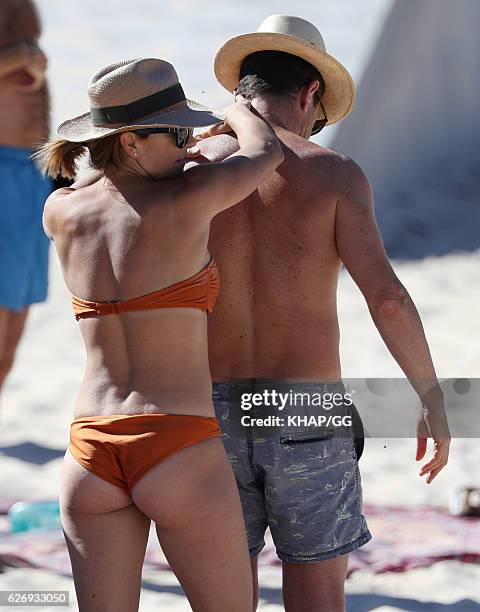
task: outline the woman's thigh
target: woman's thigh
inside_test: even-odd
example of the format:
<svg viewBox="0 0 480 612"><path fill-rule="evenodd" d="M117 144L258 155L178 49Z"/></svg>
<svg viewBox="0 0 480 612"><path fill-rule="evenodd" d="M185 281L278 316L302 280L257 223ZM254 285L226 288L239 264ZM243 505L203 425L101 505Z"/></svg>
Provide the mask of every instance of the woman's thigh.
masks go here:
<svg viewBox="0 0 480 612"><path fill-rule="evenodd" d="M133 612L138 610L141 584L141 573L151 520L136 508L129 494L91 473L77 462L67 450L64 461L60 502L63 529L71 561L80 612Z"/></svg>
<svg viewBox="0 0 480 612"><path fill-rule="evenodd" d="M247 541L241 506L235 479L221 439L210 439L177 452L148 472L133 489L132 496L138 508L155 522L160 543L171 567L182 586L195 612L217 612L222 609L231 612L251 612L253 595L252 578Z"/></svg>

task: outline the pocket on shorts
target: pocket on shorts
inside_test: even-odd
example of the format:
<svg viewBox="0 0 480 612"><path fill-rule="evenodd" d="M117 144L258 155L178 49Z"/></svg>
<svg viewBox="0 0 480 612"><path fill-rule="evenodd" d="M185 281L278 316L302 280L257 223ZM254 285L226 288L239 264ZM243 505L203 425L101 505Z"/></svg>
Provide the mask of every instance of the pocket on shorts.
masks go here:
<svg viewBox="0 0 480 612"><path fill-rule="evenodd" d="M311 427L295 430L280 433L280 442L283 444L294 444L319 441L328 439L334 437L334 430L320 427Z"/></svg>

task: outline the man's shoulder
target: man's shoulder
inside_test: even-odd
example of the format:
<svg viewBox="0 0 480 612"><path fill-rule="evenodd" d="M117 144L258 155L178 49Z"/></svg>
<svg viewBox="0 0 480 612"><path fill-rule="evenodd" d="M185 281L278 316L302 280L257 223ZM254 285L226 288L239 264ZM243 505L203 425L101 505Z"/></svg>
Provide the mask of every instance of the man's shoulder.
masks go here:
<svg viewBox="0 0 480 612"><path fill-rule="evenodd" d="M303 141L306 143L300 152L302 157L305 161L310 161L312 164L332 166L342 171L348 171L350 164L354 163L352 159L338 151L323 145L320 145L311 141Z"/></svg>
<svg viewBox="0 0 480 612"><path fill-rule="evenodd" d="M307 164L314 173L318 176L319 180L324 180L326 176L333 182L343 187L347 186L355 188L369 182L359 165L350 157L340 152L328 147L307 141L307 145L302 150L299 155L302 161Z"/></svg>
<svg viewBox="0 0 480 612"><path fill-rule="evenodd" d="M314 172L320 180L325 180L326 176L330 179L342 185L346 183L353 185L368 182L360 166L352 159L346 155L331 148L318 144L295 135L295 137L279 138L284 148L285 158L284 163L288 164L290 160L295 165L299 163L310 173ZM199 142L201 156L198 160L199 164L206 161L221 161L239 149L238 142L234 134L221 134L206 139Z"/></svg>

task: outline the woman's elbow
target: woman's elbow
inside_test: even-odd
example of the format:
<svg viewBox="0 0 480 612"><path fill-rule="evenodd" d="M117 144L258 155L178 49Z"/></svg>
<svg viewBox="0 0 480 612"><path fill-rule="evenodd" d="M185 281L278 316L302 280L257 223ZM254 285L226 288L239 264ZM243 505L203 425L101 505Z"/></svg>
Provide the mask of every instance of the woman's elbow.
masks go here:
<svg viewBox="0 0 480 612"><path fill-rule="evenodd" d="M265 143L265 149L268 156L271 160L273 164L277 167L284 161L284 156L283 147L277 137L270 139Z"/></svg>

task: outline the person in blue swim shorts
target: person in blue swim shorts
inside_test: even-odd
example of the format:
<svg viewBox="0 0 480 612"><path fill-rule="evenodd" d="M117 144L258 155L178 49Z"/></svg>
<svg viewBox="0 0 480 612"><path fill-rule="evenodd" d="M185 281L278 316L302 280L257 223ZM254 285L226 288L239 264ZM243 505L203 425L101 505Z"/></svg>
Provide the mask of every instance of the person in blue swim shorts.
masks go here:
<svg viewBox="0 0 480 612"><path fill-rule="evenodd" d="M29 0L2 0L0 7L0 249L0 392L7 375L12 367L17 346L22 335L30 304L45 301L47 296L49 240L42 228L43 204L53 188L52 180L43 178L30 157L38 145L45 141L49 134L49 95L45 75L47 64L46 56L37 44L40 33L40 23L34 4Z"/></svg>

